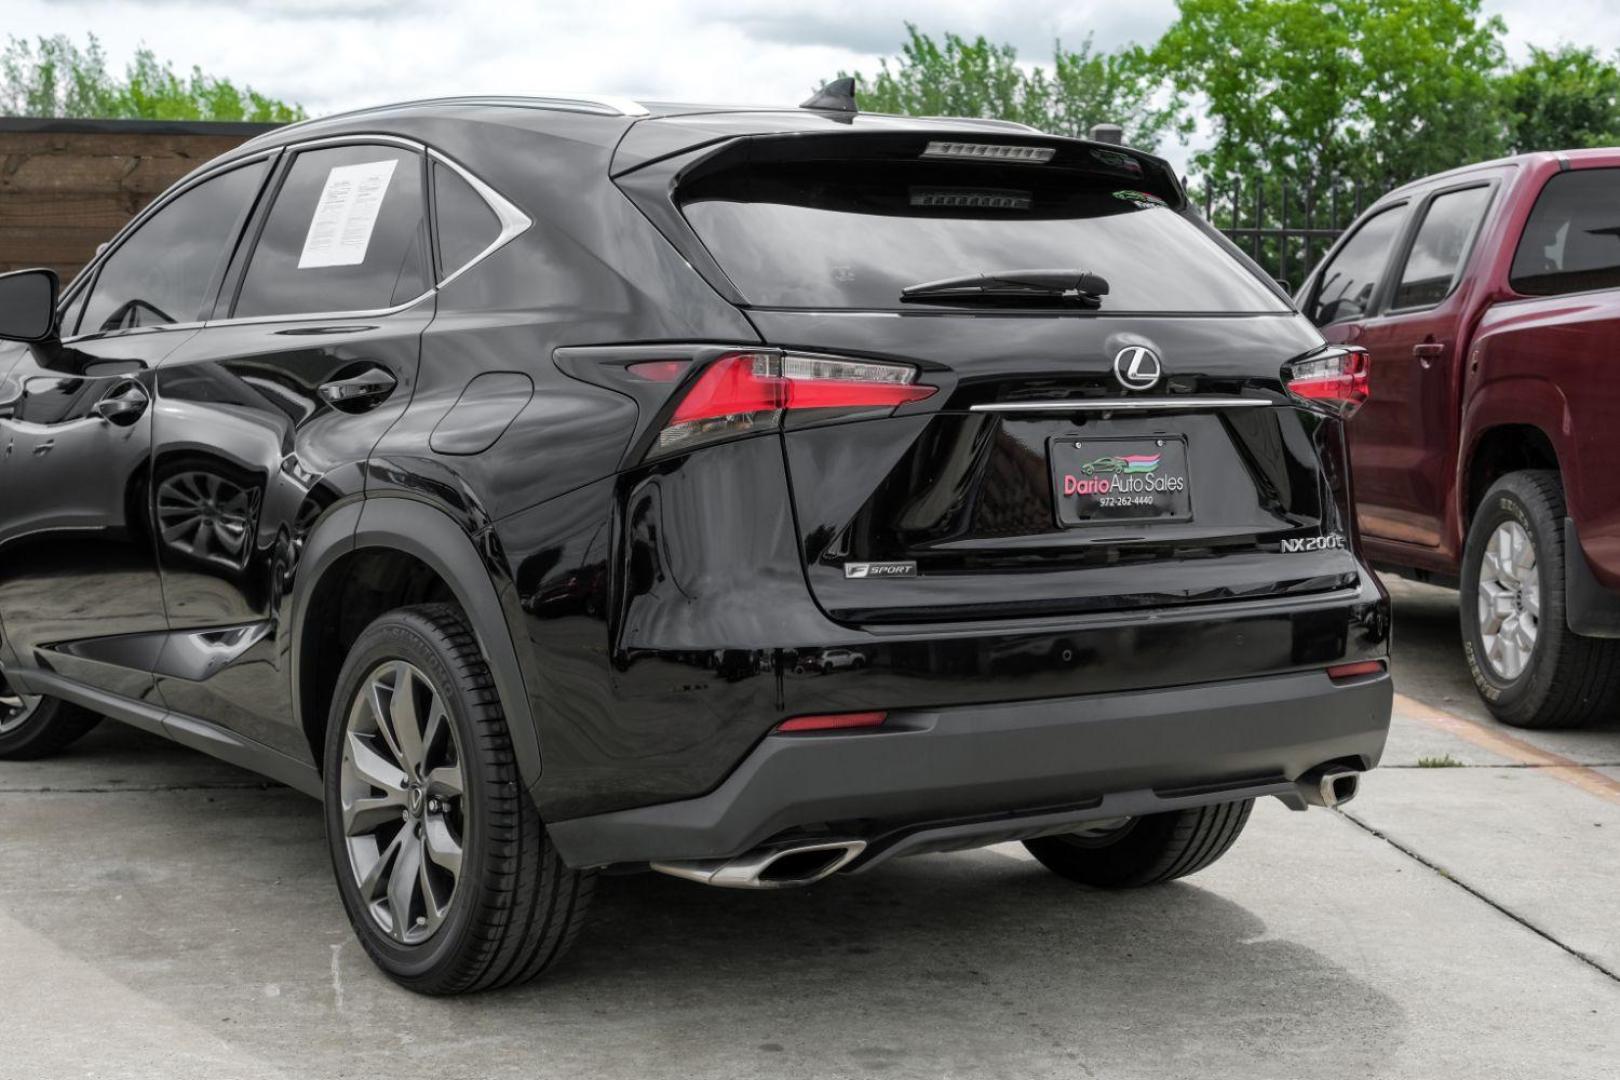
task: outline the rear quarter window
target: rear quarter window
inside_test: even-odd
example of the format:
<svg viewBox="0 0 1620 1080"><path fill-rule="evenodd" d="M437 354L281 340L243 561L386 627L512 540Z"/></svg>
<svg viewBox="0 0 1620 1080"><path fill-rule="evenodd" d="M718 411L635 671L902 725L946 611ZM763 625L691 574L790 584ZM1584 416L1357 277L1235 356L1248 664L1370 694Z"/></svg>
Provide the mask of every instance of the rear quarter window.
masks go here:
<svg viewBox="0 0 1620 1080"><path fill-rule="evenodd" d="M1557 173L1546 183L1527 221L1512 265L1510 284L1518 292L1529 295L1554 295L1620 287L1620 169L1589 169Z"/></svg>
<svg viewBox="0 0 1620 1080"><path fill-rule="evenodd" d="M676 198L687 221L750 305L776 308L901 309L900 294L906 286L967 274L1029 269L1073 269L1102 275L1111 287L1101 306L1104 312L1283 312L1287 305L1194 220L1122 179L1051 167L865 159L750 163L723 169L682 185Z"/></svg>

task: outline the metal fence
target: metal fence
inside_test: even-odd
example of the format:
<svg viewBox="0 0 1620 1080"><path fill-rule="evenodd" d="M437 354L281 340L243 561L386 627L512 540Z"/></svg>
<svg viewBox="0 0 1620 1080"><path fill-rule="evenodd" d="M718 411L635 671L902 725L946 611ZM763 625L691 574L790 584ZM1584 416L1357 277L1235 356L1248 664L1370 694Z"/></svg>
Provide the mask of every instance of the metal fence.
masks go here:
<svg viewBox="0 0 1620 1080"><path fill-rule="evenodd" d="M1330 183L1303 189L1283 178L1268 178L1246 186L1236 181L1229 190L1216 190L1209 184L1194 189L1207 219L1278 280L1296 288L1319 259L1362 212L1389 189L1360 182Z"/></svg>

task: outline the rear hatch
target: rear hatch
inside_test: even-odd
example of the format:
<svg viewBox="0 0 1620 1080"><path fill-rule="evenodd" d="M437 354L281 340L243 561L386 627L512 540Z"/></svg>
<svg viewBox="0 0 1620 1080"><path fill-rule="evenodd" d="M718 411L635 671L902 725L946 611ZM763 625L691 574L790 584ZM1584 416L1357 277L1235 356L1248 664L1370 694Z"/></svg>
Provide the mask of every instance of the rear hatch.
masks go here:
<svg viewBox="0 0 1620 1080"><path fill-rule="evenodd" d="M1190 212L1172 173L1158 160L1093 143L977 132L967 143L932 134L742 138L678 167L670 205L703 249L691 260L746 311L767 344L788 353L907 365L933 394L875 415L814 408L784 413L782 440L805 571L817 603L834 619L861 624L1004 618L1153 607L1328 590L1356 584L1342 475L1342 426L1332 416L1299 408L1284 386L1283 366L1321 347L1321 338L1234 249ZM1081 288L938 295L901 300L905 288L964 275L997 275L1039 268L1073 270Z"/></svg>

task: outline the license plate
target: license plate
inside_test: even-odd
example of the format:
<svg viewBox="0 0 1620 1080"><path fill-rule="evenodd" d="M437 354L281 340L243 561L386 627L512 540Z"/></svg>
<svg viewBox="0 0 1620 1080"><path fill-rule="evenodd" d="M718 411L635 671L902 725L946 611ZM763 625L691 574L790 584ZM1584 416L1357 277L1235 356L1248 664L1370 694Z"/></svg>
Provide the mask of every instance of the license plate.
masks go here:
<svg viewBox="0 0 1620 1080"><path fill-rule="evenodd" d="M1184 436L1157 436L1146 438L1053 438L1048 445L1057 521L1065 527L1108 523L1179 522L1191 520L1190 481Z"/></svg>

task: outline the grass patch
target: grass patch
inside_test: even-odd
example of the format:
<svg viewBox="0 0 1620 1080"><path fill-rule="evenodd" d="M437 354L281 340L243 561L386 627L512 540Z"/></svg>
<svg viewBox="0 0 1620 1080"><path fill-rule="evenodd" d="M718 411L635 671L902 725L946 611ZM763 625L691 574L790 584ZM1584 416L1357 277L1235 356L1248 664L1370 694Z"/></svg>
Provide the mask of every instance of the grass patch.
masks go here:
<svg viewBox="0 0 1620 1080"><path fill-rule="evenodd" d="M1447 754L1445 755L1420 757L1416 762L1418 768L1446 768L1463 767L1464 763Z"/></svg>

